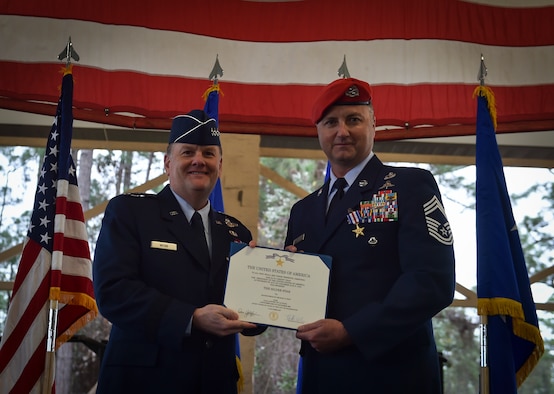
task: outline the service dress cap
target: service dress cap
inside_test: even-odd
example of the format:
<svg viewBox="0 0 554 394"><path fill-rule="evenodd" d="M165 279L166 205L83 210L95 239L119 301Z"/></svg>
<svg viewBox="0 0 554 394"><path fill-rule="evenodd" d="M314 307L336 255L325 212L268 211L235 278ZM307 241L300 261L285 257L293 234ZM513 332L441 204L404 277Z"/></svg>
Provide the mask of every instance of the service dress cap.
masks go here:
<svg viewBox="0 0 554 394"><path fill-rule="evenodd" d="M191 110L188 114L176 116L173 120L169 137L169 143L185 143L197 145L214 145L221 146L220 139L220 134L215 119L210 117L202 110Z"/></svg>
<svg viewBox="0 0 554 394"><path fill-rule="evenodd" d="M311 120L315 125L320 121L330 107L336 105L370 105L372 98L371 86L367 82L352 78L342 78L334 81L327 85L315 101L312 110Z"/></svg>

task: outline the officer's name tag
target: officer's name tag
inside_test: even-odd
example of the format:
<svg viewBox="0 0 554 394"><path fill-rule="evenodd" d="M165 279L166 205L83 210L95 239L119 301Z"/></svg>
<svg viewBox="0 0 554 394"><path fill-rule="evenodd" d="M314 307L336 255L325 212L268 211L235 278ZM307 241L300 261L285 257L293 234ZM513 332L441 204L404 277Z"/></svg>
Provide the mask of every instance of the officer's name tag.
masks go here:
<svg viewBox="0 0 554 394"><path fill-rule="evenodd" d="M161 249L175 251L177 250L177 244L173 243L166 242L160 241L151 241L151 248Z"/></svg>

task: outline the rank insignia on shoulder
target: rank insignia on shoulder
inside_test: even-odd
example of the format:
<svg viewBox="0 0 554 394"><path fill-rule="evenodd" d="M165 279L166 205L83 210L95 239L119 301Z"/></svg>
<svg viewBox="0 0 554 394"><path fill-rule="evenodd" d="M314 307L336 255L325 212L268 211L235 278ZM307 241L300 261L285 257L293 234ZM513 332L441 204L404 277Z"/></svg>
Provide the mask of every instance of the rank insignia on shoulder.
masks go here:
<svg viewBox="0 0 554 394"><path fill-rule="evenodd" d="M447 220L444 208L437 196L433 196L430 200L423 205L427 227L429 235L441 243L448 246L453 244L453 238L449 222Z"/></svg>

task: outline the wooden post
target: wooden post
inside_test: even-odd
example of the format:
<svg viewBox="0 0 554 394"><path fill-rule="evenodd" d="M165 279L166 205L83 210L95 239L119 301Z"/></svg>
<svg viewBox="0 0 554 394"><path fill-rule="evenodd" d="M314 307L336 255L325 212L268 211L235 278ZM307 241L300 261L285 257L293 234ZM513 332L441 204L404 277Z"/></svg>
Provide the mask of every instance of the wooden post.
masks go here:
<svg viewBox="0 0 554 394"><path fill-rule="evenodd" d="M257 237L257 230L259 203L260 143L260 135L229 134L221 133L221 141L223 152L223 163L221 181L225 213L235 217L248 227L252 233L255 241ZM253 394L253 373L255 358L255 337L247 337L240 335L240 342L241 360L244 377L244 389L242 394Z"/></svg>

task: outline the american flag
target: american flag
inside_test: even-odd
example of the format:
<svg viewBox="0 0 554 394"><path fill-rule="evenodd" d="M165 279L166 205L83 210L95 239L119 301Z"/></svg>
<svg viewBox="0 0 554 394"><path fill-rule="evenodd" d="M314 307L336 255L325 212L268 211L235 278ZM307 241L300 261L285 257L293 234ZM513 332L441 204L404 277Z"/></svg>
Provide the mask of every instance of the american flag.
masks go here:
<svg viewBox="0 0 554 394"><path fill-rule="evenodd" d="M31 393L50 392L53 388L44 385L53 385L53 365L48 366L47 357L52 360L53 351L66 341L78 330L98 315L92 284L92 265L74 163L70 153L72 133L72 109L73 81L71 64L65 70L56 116L47 141L45 156L38 181L31 221L16 277L5 328L0 346L0 393ZM55 335L55 339L47 356L48 331ZM57 304L57 311L50 307Z"/></svg>

